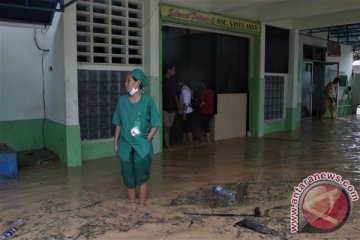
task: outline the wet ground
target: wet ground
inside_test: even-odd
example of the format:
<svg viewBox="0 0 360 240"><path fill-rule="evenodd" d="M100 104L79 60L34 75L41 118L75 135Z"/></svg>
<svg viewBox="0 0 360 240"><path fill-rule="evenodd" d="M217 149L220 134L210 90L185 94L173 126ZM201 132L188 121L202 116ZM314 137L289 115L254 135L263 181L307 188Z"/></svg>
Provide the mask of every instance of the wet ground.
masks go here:
<svg viewBox="0 0 360 240"><path fill-rule="evenodd" d="M80 239L268 239L359 239L360 231L360 201L353 202L353 208L348 222L338 230L328 233L290 233L290 202L293 189L306 177L317 172L329 171L340 174L360 192L360 120L353 116L336 120L312 121L303 121L299 131L294 133L280 133L268 135L262 138L248 137L219 141L209 144L204 144L198 141L192 149L185 146L179 146L156 155L153 160L150 192L151 196L146 206L127 203L126 193L121 181L119 161L114 157L84 162L83 167L69 169L57 162L52 161L21 168L19 182L0 184L0 231L5 230L12 221L19 218L24 219L26 224L16 232L14 239ZM221 184L239 193L236 200L230 204L212 193L213 185ZM234 224L245 218L274 230L271 234L262 234ZM261 216L252 216L256 207L260 208Z"/></svg>

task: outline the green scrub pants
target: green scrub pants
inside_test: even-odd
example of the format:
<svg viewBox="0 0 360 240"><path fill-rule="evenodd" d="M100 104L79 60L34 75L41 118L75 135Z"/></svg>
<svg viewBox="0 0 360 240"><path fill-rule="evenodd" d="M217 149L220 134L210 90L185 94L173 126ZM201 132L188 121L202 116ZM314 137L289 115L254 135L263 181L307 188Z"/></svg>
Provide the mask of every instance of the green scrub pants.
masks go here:
<svg viewBox="0 0 360 240"><path fill-rule="evenodd" d="M140 157L133 148L131 149L129 161L127 161L121 160L121 173L123 178L124 184L126 187L131 189L137 187L135 186L141 185L145 183L149 180L150 172L151 161L152 161L150 154L146 155L144 158L140 158Z"/></svg>

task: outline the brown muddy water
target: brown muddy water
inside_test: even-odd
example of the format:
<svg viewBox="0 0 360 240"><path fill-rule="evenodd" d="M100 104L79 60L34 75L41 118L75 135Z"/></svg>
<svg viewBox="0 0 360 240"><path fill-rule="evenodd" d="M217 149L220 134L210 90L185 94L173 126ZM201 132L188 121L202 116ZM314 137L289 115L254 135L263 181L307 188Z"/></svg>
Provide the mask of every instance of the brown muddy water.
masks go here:
<svg viewBox="0 0 360 240"><path fill-rule="evenodd" d="M43 240L82 239L360 239L360 201L353 202L350 219L339 229L329 233L290 233L290 216L291 196L295 187L306 177L314 173L327 171L337 173L352 184L360 192L360 120L353 116L334 121L330 120L318 121L302 121L299 131L292 133L280 133L267 135L262 138L248 137L219 141L209 144L196 142L194 147L179 146L154 156L151 175L150 197L146 206L127 203L126 194L120 174L120 166L116 157L107 158L84 162L82 167L69 169L57 162L50 162L21 168L18 182L0 184L0 231L5 230L13 220L21 218L27 223L17 231L13 239L39 239ZM226 200L213 195L212 188L218 183L238 193L236 201L230 204ZM262 234L233 224L245 218L274 230L272 234ZM247 216L234 216L244 214L253 215L255 207L260 207L261 217ZM219 214L233 214L233 216L219 216ZM205 216L200 214L214 214L217 216Z"/></svg>

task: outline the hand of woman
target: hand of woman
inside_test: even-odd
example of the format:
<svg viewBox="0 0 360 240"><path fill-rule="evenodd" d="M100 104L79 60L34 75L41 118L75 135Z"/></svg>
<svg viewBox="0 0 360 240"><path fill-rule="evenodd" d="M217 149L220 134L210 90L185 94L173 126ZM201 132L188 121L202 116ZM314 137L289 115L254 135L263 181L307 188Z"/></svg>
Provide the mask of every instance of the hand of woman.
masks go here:
<svg viewBox="0 0 360 240"><path fill-rule="evenodd" d="M186 120L186 115L187 114L183 113L183 120Z"/></svg>
<svg viewBox="0 0 360 240"><path fill-rule="evenodd" d="M117 153L118 151L118 145L116 144L114 144L114 152Z"/></svg>
<svg viewBox="0 0 360 240"><path fill-rule="evenodd" d="M184 108L183 110L183 106L180 104L178 104L177 107L179 113L182 114L183 114Z"/></svg>

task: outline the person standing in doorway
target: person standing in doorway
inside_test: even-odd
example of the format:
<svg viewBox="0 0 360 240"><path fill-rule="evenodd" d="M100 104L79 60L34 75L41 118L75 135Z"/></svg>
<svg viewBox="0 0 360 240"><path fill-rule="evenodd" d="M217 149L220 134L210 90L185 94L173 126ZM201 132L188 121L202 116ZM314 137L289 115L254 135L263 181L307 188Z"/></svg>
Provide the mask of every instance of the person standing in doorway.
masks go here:
<svg viewBox="0 0 360 240"><path fill-rule="evenodd" d="M148 85L148 81L143 71L139 69L135 69L126 76L125 89L128 94L121 96L118 100L112 122L116 127L114 139L114 149L121 161L121 172L124 184L127 189L128 198L129 202L135 202L138 194L141 204L145 203L148 197L150 168L153 151L152 140L158 129L161 123L159 114L152 98L147 94L143 92L143 88Z"/></svg>
<svg viewBox="0 0 360 240"><path fill-rule="evenodd" d="M201 87L200 106L200 111L201 115L200 115L202 127L206 137L207 142L210 143L211 141L210 126L210 122L214 113L215 101L215 93L213 89L209 87L204 83L203 82Z"/></svg>
<svg viewBox="0 0 360 240"><path fill-rule="evenodd" d="M340 78L339 77L335 77L333 81L328 83L326 86L323 100L322 107L320 115L320 119L322 120L324 116L327 109L329 109L331 116L332 120L336 118L336 88L339 82L340 82Z"/></svg>
<svg viewBox="0 0 360 240"><path fill-rule="evenodd" d="M183 139L188 145L192 147L193 145L192 127L193 109L191 105L192 93L192 91L187 85L180 81L179 85L181 89L180 96L180 103L182 107L181 108L180 112L182 116L182 125Z"/></svg>
<svg viewBox="0 0 360 240"><path fill-rule="evenodd" d="M164 143L166 148L170 148L170 133L172 125L173 125L176 112L178 104L177 91L177 85L175 81L174 77L176 74L176 69L175 65L173 65L169 67L165 67L164 71L165 69L163 80L163 114L164 136Z"/></svg>

